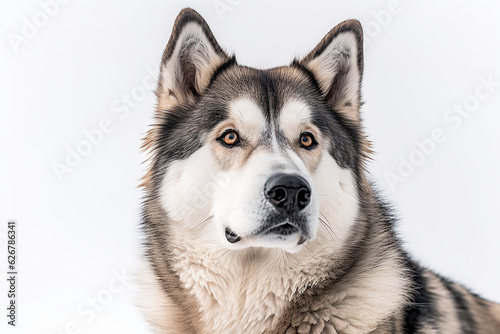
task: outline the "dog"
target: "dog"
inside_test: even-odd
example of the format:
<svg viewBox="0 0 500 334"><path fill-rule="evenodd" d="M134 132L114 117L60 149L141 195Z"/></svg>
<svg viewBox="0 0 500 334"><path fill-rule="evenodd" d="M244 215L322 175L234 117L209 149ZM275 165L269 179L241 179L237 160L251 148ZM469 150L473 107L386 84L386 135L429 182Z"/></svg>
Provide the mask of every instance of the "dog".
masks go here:
<svg viewBox="0 0 500 334"><path fill-rule="evenodd" d="M372 151L362 128L360 113L363 66L362 29L358 20L347 20L334 27L308 55L286 66L263 70L242 66L220 47L204 19L193 9L183 9L178 16L162 58L157 94L158 101L155 122L145 137L144 149L148 151L150 164L142 182L144 193L142 225L146 264L141 276L141 307L154 332L172 334L232 334L405 333L500 334L500 306L482 298L419 265L404 251L394 229L394 218L389 205L382 200L367 178L366 163Z"/></svg>

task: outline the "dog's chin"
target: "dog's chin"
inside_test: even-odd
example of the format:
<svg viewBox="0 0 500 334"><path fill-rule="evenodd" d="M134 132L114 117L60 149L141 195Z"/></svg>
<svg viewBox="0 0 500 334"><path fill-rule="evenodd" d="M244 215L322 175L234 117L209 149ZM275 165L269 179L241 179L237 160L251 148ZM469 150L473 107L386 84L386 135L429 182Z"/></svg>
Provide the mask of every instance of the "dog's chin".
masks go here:
<svg viewBox="0 0 500 334"><path fill-rule="evenodd" d="M238 250L250 248L268 248L281 249L287 252L291 253L295 253L299 251L304 246L300 242L302 237L298 234L284 237L278 235L270 236L272 235L255 237L245 239L241 239L240 243L233 244L226 242L225 247L232 250Z"/></svg>
<svg viewBox="0 0 500 334"><path fill-rule="evenodd" d="M303 248L303 244L307 241L299 231L295 233L290 235L269 234L267 235L254 237L251 243L252 247L275 248L279 248L290 253L295 253Z"/></svg>

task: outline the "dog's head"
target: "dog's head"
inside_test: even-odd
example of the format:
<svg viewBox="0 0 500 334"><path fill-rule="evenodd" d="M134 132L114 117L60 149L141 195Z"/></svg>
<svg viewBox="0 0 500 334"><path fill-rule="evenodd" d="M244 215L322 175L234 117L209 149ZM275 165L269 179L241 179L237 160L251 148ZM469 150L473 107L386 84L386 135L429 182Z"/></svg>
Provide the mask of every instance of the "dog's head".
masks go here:
<svg viewBox="0 0 500 334"><path fill-rule="evenodd" d="M358 183L366 149L360 129L360 85L362 73L362 32L359 22L352 20L343 22L330 31L315 49L304 58L293 62L290 66L261 70L238 65L234 57L227 55L218 44L205 21L194 10L186 9L179 14L162 60L158 94L157 122L146 138L146 146L152 151L152 165L144 181L149 194L160 201L167 223L176 227L171 229L205 245L233 249L252 247L278 247L293 252L321 237L334 242L345 236L358 211Z"/></svg>

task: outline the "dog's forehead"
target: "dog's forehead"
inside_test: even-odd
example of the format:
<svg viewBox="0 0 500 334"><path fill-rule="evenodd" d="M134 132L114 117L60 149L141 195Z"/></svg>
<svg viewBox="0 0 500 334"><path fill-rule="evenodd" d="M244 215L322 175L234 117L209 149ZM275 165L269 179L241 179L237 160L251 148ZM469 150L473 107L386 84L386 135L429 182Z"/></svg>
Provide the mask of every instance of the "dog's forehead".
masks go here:
<svg viewBox="0 0 500 334"><path fill-rule="evenodd" d="M296 98L284 101L280 105L279 109L271 115L275 117L268 118L266 112L258 101L250 97L242 97L229 102L228 112L230 118L234 120L236 124L243 127L257 130L261 130L269 127L276 126L280 129L293 129L299 126L307 123L311 121L311 116L310 107L306 101Z"/></svg>
<svg viewBox="0 0 500 334"><path fill-rule="evenodd" d="M264 128L289 129L311 121L311 101L314 97L314 91L310 83L303 74L290 67L285 67L268 70L244 69L237 68L233 71L228 72L224 87L219 93L228 96L228 116L243 125L255 128Z"/></svg>

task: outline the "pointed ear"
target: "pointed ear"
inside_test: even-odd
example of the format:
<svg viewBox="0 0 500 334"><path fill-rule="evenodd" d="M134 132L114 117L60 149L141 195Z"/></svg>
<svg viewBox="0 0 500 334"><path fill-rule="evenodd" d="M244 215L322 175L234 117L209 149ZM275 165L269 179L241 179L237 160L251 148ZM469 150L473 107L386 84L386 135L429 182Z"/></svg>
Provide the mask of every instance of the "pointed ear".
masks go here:
<svg viewBox="0 0 500 334"><path fill-rule="evenodd" d="M362 29L358 20L347 20L334 27L310 53L297 64L304 67L312 73L318 84L323 96L329 107L341 113L348 119L356 123L360 123L359 109L361 105L361 97L360 90L363 68L363 51L362 47L363 35Z"/></svg>
<svg viewBox="0 0 500 334"><path fill-rule="evenodd" d="M229 61L234 61L234 57L230 57L224 52L215 39L208 25L202 17L194 10L187 8L180 12L174 24L172 34L163 55L158 92L159 107L164 108L181 103L190 102L195 102L209 84L212 76L218 67Z"/></svg>

